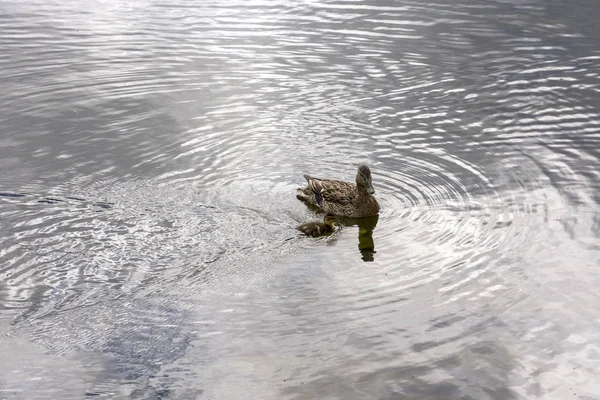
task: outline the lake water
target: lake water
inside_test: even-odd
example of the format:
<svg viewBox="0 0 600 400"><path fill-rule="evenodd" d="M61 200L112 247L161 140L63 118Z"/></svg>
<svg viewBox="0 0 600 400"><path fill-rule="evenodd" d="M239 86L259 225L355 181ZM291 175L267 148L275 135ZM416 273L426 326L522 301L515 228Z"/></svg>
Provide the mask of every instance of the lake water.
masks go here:
<svg viewBox="0 0 600 400"><path fill-rule="evenodd" d="M437 2L369 0L241 1L2 0L0 7L0 399L545 399L600 399L600 30L600 4L591 0L557 1L530 0ZM318 218L294 196L303 174L352 180L360 163L369 164L382 211L377 219L347 224L329 238L301 238L294 226Z"/></svg>

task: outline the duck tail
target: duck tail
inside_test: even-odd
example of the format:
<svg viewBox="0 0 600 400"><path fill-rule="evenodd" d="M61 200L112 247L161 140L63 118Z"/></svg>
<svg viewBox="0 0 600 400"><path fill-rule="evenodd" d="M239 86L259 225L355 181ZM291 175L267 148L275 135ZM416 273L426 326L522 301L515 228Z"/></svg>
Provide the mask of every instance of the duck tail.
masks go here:
<svg viewBox="0 0 600 400"><path fill-rule="evenodd" d="M296 195L298 199L302 201L308 202L310 201L310 197L308 193L306 188L298 188L296 191Z"/></svg>

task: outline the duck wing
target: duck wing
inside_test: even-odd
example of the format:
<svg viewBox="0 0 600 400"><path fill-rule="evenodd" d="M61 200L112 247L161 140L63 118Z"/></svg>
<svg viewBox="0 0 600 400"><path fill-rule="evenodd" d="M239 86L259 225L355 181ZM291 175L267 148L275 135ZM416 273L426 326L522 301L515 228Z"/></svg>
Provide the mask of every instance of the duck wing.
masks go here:
<svg viewBox="0 0 600 400"><path fill-rule="evenodd" d="M321 179L305 175L306 181L307 179L309 189L317 196L317 202L320 204L319 197L330 203L334 203L342 205L346 205L352 203L356 195L355 185L351 183L342 181Z"/></svg>

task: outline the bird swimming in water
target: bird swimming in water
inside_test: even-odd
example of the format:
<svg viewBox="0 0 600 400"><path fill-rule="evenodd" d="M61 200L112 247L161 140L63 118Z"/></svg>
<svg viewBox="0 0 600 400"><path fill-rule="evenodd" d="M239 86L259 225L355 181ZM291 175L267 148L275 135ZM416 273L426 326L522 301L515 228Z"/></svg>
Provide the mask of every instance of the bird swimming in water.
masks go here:
<svg viewBox="0 0 600 400"><path fill-rule="evenodd" d="M305 235L313 237L317 237L331 234L335 230L336 220L335 216L328 214L324 216L323 222L316 222L316 221L304 223L300 225L295 229L297 229L305 234Z"/></svg>
<svg viewBox="0 0 600 400"><path fill-rule="evenodd" d="M361 165L358 169L355 180L355 184L343 181L323 179L304 175L308 184L306 188L301 188L297 189L297 198L319 208L329 214L354 218L359 218L373 216L379 213L380 207L377 201L373 195L375 191L372 185L372 179L369 167L365 165Z"/></svg>

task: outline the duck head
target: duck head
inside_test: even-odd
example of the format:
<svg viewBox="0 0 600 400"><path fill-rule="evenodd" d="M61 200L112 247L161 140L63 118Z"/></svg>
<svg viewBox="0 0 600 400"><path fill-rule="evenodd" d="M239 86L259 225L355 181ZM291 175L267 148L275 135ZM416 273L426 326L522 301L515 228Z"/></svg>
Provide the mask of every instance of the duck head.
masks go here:
<svg viewBox="0 0 600 400"><path fill-rule="evenodd" d="M375 191L372 185L372 181L371 174L369 167L365 165L361 165L358 170L356 177L356 183L357 187L364 187L369 194L374 194Z"/></svg>

